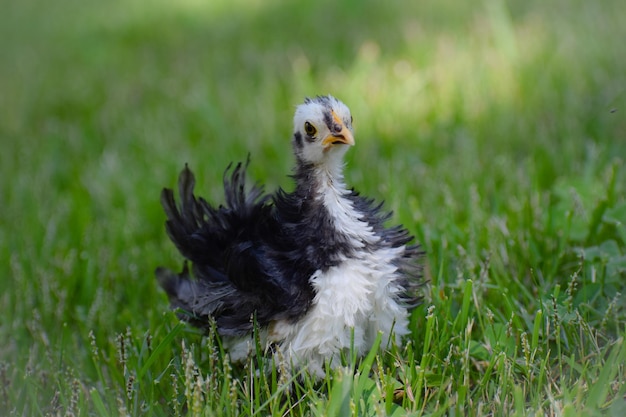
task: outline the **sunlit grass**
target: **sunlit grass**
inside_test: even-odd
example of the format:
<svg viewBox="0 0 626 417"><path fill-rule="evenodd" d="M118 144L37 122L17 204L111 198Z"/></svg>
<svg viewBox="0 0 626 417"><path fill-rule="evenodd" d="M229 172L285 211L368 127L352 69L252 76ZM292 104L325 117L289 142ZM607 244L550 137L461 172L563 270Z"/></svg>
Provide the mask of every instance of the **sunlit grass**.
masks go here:
<svg viewBox="0 0 626 417"><path fill-rule="evenodd" d="M0 309L0 408L10 415L407 415L562 415L625 414L626 372L624 277L626 273L626 187L623 161L626 156L626 55L622 54L626 15L621 2L427 2L372 2L150 1L80 2L68 0L46 5L25 1L7 4L0 16L0 202ZM165 235L158 197L162 186L172 186L185 162L197 172L202 194L212 200L221 198L221 173L229 161L252 156L251 176L268 185L290 187L289 170L293 162L289 142L293 109L306 95L332 93L349 104L355 117L357 146L348 153L346 179L364 194L383 200L426 248L424 304L414 312L412 338L391 353L377 348L361 362L346 358L345 366L321 381L281 372L281 367L258 356L241 367L231 364L219 344L177 321L152 275L157 264L177 268L182 261Z"/></svg>

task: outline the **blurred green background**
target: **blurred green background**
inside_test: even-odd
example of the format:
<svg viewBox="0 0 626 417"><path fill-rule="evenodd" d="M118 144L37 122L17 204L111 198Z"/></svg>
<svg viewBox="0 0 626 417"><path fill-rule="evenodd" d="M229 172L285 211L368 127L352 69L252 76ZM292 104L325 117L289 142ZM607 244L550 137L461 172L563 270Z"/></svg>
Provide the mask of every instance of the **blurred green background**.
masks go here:
<svg viewBox="0 0 626 417"><path fill-rule="evenodd" d="M537 300L556 283L566 284L579 265L575 253L613 241L602 255L616 261L610 291L597 295L604 307L623 286L626 211L624 207L626 140L626 9L622 1L394 1L179 0L3 1L0 22L0 353L11 401L25 401L25 394L45 404L53 395L41 387L19 395L17 387L29 380L24 369L71 373L83 382L95 378L89 359L89 331L114 357L114 336L129 329L142 333L174 320L152 276L156 265L178 266L181 260L165 235L159 197L162 186L174 186L179 171L186 162L199 176L198 192L214 202L221 198L221 175L228 162L252 157L250 176L272 190L279 186L290 188L292 113L305 96L331 93L351 107L356 127L356 145L347 156L346 181L364 194L382 200L426 247L426 270L433 288L432 294L452 292L460 280L476 275L490 259L489 284L481 300L506 321L512 308L533 311ZM510 288L521 307L502 302L495 288Z"/></svg>

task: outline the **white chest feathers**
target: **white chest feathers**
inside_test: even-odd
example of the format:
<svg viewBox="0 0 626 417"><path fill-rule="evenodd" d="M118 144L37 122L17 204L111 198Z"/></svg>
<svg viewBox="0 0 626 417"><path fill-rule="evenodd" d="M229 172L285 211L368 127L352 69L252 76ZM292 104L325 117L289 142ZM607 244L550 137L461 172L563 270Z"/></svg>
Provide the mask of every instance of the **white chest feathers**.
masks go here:
<svg viewBox="0 0 626 417"><path fill-rule="evenodd" d="M351 345L360 356L371 348L380 330L384 346L389 342L398 343L400 337L408 333L408 313L397 301L400 288L396 283L397 268L391 262L404 248L385 248L372 253L366 253L363 257L347 259L339 265L331 268L324 272L317 271L310 280L317 293L312 306L305 316L296 323L282 322L275 322L268 336L269 340L278 343L284 356L293 363L307 366L310 372L322 376L325 359L329 360L331 366L340 366L342 351L348 358ZM390 340L393 331L394 340Z"/></svg>

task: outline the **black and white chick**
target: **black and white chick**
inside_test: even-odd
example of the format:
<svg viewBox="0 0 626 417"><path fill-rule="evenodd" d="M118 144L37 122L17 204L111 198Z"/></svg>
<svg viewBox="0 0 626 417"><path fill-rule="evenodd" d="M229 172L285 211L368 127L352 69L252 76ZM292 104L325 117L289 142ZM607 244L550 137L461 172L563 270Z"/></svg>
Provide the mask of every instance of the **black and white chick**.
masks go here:
<svg viewBox="0 0 626 417"><path fill-rule="evenodd" d="M167 217L166 228L170 238L187 260L180 274L158 267L156 275L180 318L202 328L208 328L214 322L233 360L241 360L254 351L251 335L256 322L266 344L276 347L288 365L307 368L313 375L322 376L326 360L333 367L341 364L341 355L352 347L361 355L368 352L380 331L385 342L399 343L401 337L409 333L409 312L419 301L421 249L410 241L414 239L403 226L385 227L391 213L381 211L381 206L345 186L343 175L344 153L355 144L350 109L331 95L308 99L296 109L292 142L296 160L294 172L295 188L293 192L278 191L269 195L260 186L245 187L246 163L227 168L224 176L225 204L217 207L194 195L195 178L186 166L179 178L179 204L170 188L162 191L162 203Z"/></svg>

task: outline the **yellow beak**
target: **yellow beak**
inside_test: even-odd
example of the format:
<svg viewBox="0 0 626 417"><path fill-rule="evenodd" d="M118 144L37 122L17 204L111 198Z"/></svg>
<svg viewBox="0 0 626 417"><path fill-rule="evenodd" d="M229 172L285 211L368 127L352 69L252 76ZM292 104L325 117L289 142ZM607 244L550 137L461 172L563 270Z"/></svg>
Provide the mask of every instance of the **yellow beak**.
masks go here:
<svg viewBox="0 0 626 417"><path fill-rule="evenodd" d="M332 113L333 119L336 125L341 127L339 131L335 131L327 136L322 140L322 144L325 148L329 147L333 145L342 144L353 146L355 143L354 138L352 133L344 124L334 111Z"/></svg>

